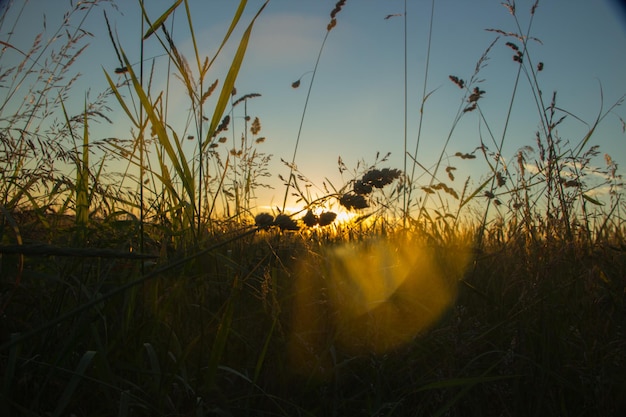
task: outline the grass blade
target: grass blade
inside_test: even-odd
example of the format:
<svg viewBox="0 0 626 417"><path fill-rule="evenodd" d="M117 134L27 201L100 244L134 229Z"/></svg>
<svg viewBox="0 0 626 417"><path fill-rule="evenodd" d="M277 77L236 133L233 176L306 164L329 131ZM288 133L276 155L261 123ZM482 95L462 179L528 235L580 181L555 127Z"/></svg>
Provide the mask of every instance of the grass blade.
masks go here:
<svg viewBox="0 0 626 417"><path fill-rule="evenodd" d="M243 35L226 77L211 120L210 127L205 140L202 151L208 146L222 118L222 116L227 105L234 87L237 76L242 64L254 23L269 1L267 0L261 7L254 17Z"/></svg>
<svg viewBox="0 0 626 417"><path fill-rule="evenodd" d="M89 198L88 194L89 186L89 136L87 110L87 104L85 99L83 123L84 125L82 151L82 163L77 172L76 206L76 222L79 227L84 227L87 225L89 218Z"/></svg>
<svg viewBox="0 0 626 417"><path fill-rule="evenodd" d="M53 415L55 417L59 417L63 415L65 410L69 404L79 384L83 378L88 367L91 363L96 354L96 351L87 351L82 357L73 373L72 377L65 389L58 403Z"/></svg>
<svg viewBox="0 0 626 417"><path fill-rule="evenodd" d="M247 4L247 0L241 0L237 10L232 20L229 28L226 34L223 39L221 44L211 61L207 66L210 67L220 53L223 48L230 37L235 27L236 27ZM190 13L187 6L188 21L191 22Z"/></svg>
<svg viewBox="0 0 626 417"><path fill-rule="evenodd" d="M118 102L135 127L139 127L139 124L133 115L130 111L118 90L117 87L108 74L106 70L103 69L104 73L111 89L115 96Z"/></svg>
<svg viewBox="0 0 626 417"><path fill-rule="evenodd" d="M182 0L176 0L176 2L164 13L152 24L143 37L143 41L144 40L148 39L167 19L182 2ZM141 5L144 16L147 16L145 12L144 6L142 0Z"/></svg>
<svg viewBox="0 0 626 417"><path fill-rule="evenodd" d="M165 125L157 113L132 68L123 50L121 50L122 56L129 73L135 91L139 97L142 106L145 110L158 138L159 143L162 147L173 165L174 169L181 179L183 186L189 198L189 203L193 205L195 201L195 188L193 176L187 162L182 154L177 154L165 129ZM173 191L173 184L164 184Z"/></svg>
<svg viewBox="0 0 626 417"><path fill-rule="evenodd" d="M235 279L230 297L227 301L225 310L220 322L211 351L207 368L207 381L210 386L214 386L219 363L221 359L226 346L233 318L235 305L238 298L239 284L237 280Z"/></svg>

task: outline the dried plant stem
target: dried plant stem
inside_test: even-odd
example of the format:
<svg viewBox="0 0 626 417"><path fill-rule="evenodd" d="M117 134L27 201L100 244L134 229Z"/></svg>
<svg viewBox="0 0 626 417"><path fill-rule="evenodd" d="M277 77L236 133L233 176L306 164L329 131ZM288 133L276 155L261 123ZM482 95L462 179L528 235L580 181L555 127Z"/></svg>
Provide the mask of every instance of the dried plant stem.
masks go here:
<svg viewBox="0 0 626 417"><path fill-rule="evenodd" d="M431 5L431 12L429 20L429 30L427 51L422 91L422 96L415 149L412 158L413 161L417 161L423 123L425 101L427 100L427 87L429 72L433 29L434 23L435 0L432 0ZM410 186L405 188L404 194L405 198L404 204L405 218L409 215L409 206L411 199L411 193L413 189L413 181L415 177L416 164L413 162L410 177ZM405 140L405 153L404 157L405 169L405 174L407 171L406 167L408 150L406 147L406 138ZM405 58L405 95L408 88L406 78L406 55ZM406 0L405 2L405 32L406 30ZM406 130L406 112L405 114L405 132ZM405 34L405 50L406 48L406 32Z"/></svg>
<svg viewBox="0 0 626 417"><path fill-rule="evenodd" d="M300 140L305 117L311 93L318 67L324 47L329 35L330 30L327 30L317 56L316 62L313 70L311 79L307 93L303 110L300 122L290 166L290 170L286 186L282 209L284 211L286 207L287 200L292 182L295 180L293 167L294 167Z"/></svg>

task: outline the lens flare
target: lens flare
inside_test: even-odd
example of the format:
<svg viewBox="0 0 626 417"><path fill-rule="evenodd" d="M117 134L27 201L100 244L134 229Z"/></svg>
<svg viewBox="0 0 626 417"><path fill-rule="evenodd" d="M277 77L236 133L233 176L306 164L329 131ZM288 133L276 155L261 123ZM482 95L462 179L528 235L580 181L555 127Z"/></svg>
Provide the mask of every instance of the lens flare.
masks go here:
<svg viewBox="0 0 626 417"><path fill-rule="evenodd" d="M457 284L464 271L469 259L469 251L463 248L450 249L438 248L417 243L407 237L340 245L323 254L322 260L303 259L296 279L291 331L288 348L292 366L301 373L323 376L332 371L333 355L336 349L349 354L380 354L397 348L409 342L435 322L454 300L457 292Z"/></svg>

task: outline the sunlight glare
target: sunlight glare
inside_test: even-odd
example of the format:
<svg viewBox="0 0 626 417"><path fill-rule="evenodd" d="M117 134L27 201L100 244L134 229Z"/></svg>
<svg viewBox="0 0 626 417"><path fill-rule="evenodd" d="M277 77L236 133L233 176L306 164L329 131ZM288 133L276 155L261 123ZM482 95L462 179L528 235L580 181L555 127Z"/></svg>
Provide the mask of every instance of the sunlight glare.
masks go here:
<svg viewBox="0 0 626 417"><path fill-rule="evenodd" d="M314 261L307 259L302 262L296 279L292 331L289 342L289 353L292 364L299 372L324 377L333 367L333 349L356 355L388 352L409 342L433 324L456 298L457 284L463 273L469 259L467 250L441 253L432 248L417 244L406 238L395 238L345 244L328 250L320 265L311 265Z"/></svg>

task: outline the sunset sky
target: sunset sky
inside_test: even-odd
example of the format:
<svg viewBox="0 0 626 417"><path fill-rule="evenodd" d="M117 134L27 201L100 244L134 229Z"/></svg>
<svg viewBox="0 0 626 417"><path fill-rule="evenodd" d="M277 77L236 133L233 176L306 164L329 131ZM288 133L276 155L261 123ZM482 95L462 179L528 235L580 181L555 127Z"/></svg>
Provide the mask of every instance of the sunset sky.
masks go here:
<svg viewBox="0 0 626 417"><path fill-rule="evenodd" d="M417 161L429 168L439 157L465 93L449 80L449 74L469 81L482 54L498 35L486 28L518 33L514 17L498 0L436 0L433 13L430 1L407 0L407 86L404 81L404 0L348 0L329 36L319 64L302 129L295 162L301 172L320 188L325 177L338 186L353 177L339 174L336 163L339 155L349 168L355 168L359 159L372 164L377 152L393 155L382 167L403 168L404 130L404 93L408 93L407 143L410 153L415 151L424 82L430 95L425 105ZM546 105L557 90L557 106L571 113L559 128L560 136L573 147L581 141L600 112L604 112L626 93L626 16L616 0L542 0L533 18L530 35L542 41L530 41L528 58L534 63L544 62L544 69L537 74ZM259 117L266 140L258 149L273 156L269 170L273 176L262 180L276 187L272 190L259 189L256 206L281 205L284 191L277 174L288 175L288 169L279 161L292 159L311 75L305 75L298 90L290 85L314 67L335 0L271 0L256 24L238 80L236 97L254 92L262 95L248 102L248 114ZM478 78L485 93L479 104L487 123L480 121L478 112L466 113L452 135L446 151L444 164L458 167L454 187L460 188L469 175L475 187L489 170L481 156L468 164L452 156L457 152L473 152L480 144L480 134L491 151L501 139L519 64L512 59L513 51L504 44L515 39L501 37L491 50ZM118 65L106 31L101 10L105 9L131 62L138 58L141 30L137 1L117 1L118 11L104 4L89 14L86 28L95 35L75 68L83 74L75 88L76 102L70 104L72 114L80 113L86 87L93 96L107 88L103 68L111 74ZM508 162L514 160L516 150L526 145L533 146L539 120L526 78L522 74L504 142L503 155ZM203 55L213 55L239 2L223 0L191 2L196 35ZM42 30L44 12L48 29L56 28L62 12L61 1L31 0L21 19L29 25L20 25L9 42L27 50L36 34ZM622 165L626 160L626 139L619 117L626 118L623 105L606 117L590 141ZM243 21L207 78L209 84L224 75L243 30L263 1L250 0ZM170 78L171 125L186 136L184 121L188 106L177 78ZM112 99L114 125L93 125L92 138L130 137L129 123ZM181 50L192 57L183 8L174 17L174 38ZM527 30L533 0L517 0L516 14L523 31ZM165 89L165 57L157 57L153 90ZM152 0L145 2L152 19L156 19L174 0ZM431 11L433 18L428 79L425 75ZM146 42L146 57L163 53L155 41ZM243 108L237 108L235 134L241 136ZM7 41L9 26L6 21L0 32L0 40ZM417 168L418 183L426 185L429 179ZM10 64L9 55L2 58L2 67ZM14 3L10 13L18 11ZM324 194L314 188L311 193Z"/></svg>

